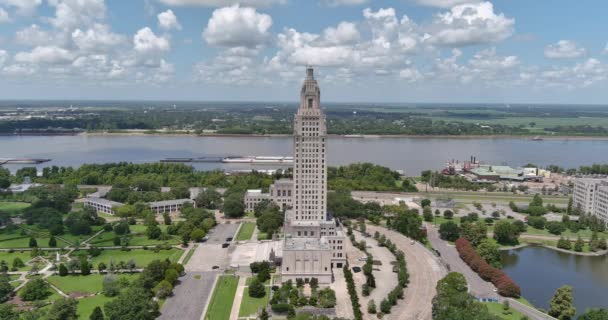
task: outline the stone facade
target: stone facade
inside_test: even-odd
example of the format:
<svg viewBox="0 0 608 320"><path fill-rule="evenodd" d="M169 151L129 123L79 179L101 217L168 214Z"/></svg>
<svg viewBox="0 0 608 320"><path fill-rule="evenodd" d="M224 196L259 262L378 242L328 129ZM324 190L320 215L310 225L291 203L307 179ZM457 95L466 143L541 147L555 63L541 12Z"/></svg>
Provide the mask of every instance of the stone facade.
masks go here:
<svg viewBox="0 0 608 320"><path fill-rule="evenodd" d="M326 210L327 206L327 133L325 116L320 106L320 90L317 82L314 78L313 69L309 67L301 91L300 106L295 116L294 125L294 155L292 204L290 209L286 210L284 231L283 262L281 269L283 281L300 278L304 279L313 277L318 278L320 284L330 284L333 278L333 268L342 268L346 261L344 246L345 237L342 226L339 222L328 215Z"/></svg>
<svg viewBox="0 0 608 320"><path fill-rule="evenodd" d="M245 212L253 212L256 205L264 200L268 200L272 201L276 204L283 210L291 209L292 203L293 181L290 179L279 179L272 184L269 188L269 193L264 193L258 189L252 189L247 191L244 197L245 208Z"/></svg>
<svg viewBox="0 0 608 320"><path fill-rule="evenodd" d="M586 214L597 216L601 220L608 226L608 179L579 178L575 180L573 192L573 206L580 209Z"/></svg>

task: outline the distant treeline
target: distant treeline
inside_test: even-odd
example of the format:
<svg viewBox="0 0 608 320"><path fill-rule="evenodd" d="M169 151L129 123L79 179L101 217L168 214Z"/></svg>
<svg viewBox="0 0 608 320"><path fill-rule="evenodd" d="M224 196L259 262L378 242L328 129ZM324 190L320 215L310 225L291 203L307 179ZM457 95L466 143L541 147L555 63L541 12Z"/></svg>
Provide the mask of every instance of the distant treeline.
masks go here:
<svg viewBox="0 0 608 320"><path fill-rule="evenodd" d="M220 134L288 134L292 133L294 107L254 107L240 106L242 107L200 109L184 108L177 109L169 108L148 109L144 108L99 110L95 112L88 112L83 110L42 112L27 120L10 120L0 121L0 133L15 133L63 128L68 130L79 129L90 131L117 131L133 129L154 131L162 129L171 131L184 130L193 133L216 132ZM352 107L340 106L326 109L328 122L328 133L333 134L412 135L527 135L550 134L592 136L608 136L608 126L597 126L581 125L548 127L543 130L533 130L523 125L515 125L495 123L487 126L470 120L484 121L508 118L537 117L547 117L538 110L512 109L508 113L491 109L428 109L422 108L400 109L384 107ZM562 117L571 114L571 111L557 109L552 112L552 116ZM597 117L606 117L608 122L608 115L597 110L583 114L591 114ZM33 115L37 111L28 110L16 113L22 115Z"/></svg>

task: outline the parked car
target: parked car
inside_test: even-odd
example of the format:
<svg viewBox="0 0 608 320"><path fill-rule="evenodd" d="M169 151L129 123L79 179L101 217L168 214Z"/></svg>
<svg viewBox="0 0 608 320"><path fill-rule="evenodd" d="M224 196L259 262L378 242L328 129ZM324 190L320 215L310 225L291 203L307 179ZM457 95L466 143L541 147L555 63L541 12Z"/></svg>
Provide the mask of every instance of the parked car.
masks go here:
<svg viewBox="0 0 608 320"><path fill-rule="evenodd" d="M228 237L227 239L226 237L226 242L231 242L233 239L233 237Z"/></svg>
<svg viewBox="0 0 608 320"><path fill-rule="evenodd" d="M222 248L226 248L230 246L230 243L223 243L222 246Z"/></svg>
<svg viewBox="0 0 608 320"><path fill-rule="evenodd" d="M362 269L360 268L362 267L355 266L353 267L352 268L353 272L358 273L359 271L360 273Z"/></svg>

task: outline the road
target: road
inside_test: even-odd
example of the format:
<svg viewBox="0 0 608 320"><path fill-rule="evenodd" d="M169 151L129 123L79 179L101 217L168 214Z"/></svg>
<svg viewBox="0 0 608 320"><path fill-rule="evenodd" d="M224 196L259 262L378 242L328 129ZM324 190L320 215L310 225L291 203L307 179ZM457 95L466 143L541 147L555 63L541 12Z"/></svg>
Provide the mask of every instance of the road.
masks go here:
<svg viewBox="0 0 608 320"><path fill-rule="evenodd" d="M485 281L465 264L460 257L455 247L440 239L438 231L431 224L427 224L427 236L433 247L440 252L441 258L449 267L450 271L458 272L464 275L467 281L471 295L480 298L492 298L501 301L508 300L511 307L527 316L533 320L552 320L553 318L532 307L527 306L516 300L509 298L502 298L494 291L495 287L490 283Z"/></svg>
<svg viewBox="0 0 608 320"><path fill-rule="evenodd" d="M439 280L444 277L447 272L442 266L439 260L427 249L419 243L411 244L411 240L403 235L394 231L381 227L369 225L366 230L372 234L377 231L384 235L394 243L398 248L404 252L405 258L410 276L410 282L405 291L404 299L399 302L384 319L393 320L430 320L432 317L432 300L436 293L436 285Z"/></svg>
<svg viewBox="0 0 608 320"><path fill-rule="evenodd" d="M480 298L491 298L498 299L498 294L494 290L494 286L490 283L483 280L462 261L455 247L440 239L438 231L431 224L427 224L427 237L433 247L440 252L441 259L449 266L449 270L463 274L465 277L469 286L470 293L474 296Z"/></svg>
<svg viewBox="0 0 608 320"><path fill-rule="evenodd" d="M172 295L165 302L161 310L161 316L157 319L166 320L172 320L176 319L185 320L200 320L206 305L212 293L215 280L219 272L188 272L184 277L180 278L181 283L176 285Z"/></svg>

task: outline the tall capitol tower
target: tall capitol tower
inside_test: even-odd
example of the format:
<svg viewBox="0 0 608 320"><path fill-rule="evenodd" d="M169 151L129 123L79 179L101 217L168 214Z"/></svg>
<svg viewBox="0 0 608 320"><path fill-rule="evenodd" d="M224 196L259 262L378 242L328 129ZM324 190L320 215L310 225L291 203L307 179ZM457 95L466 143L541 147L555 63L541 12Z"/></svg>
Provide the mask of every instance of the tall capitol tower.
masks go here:
<svg viewBox="0 0 608 320"><path fill-rule="evenodd" d="M327 135L325 115L320 107L320 90L311 67L307 67L306 76L300 92L300 105L294 120L294 154L292 208L286 211L284 234L282 270L282 281L311 278L316 277L322 285L333 282L333 268L342 268L346 261L344 244L345 236L340 223L327 214Z"/></svg>

